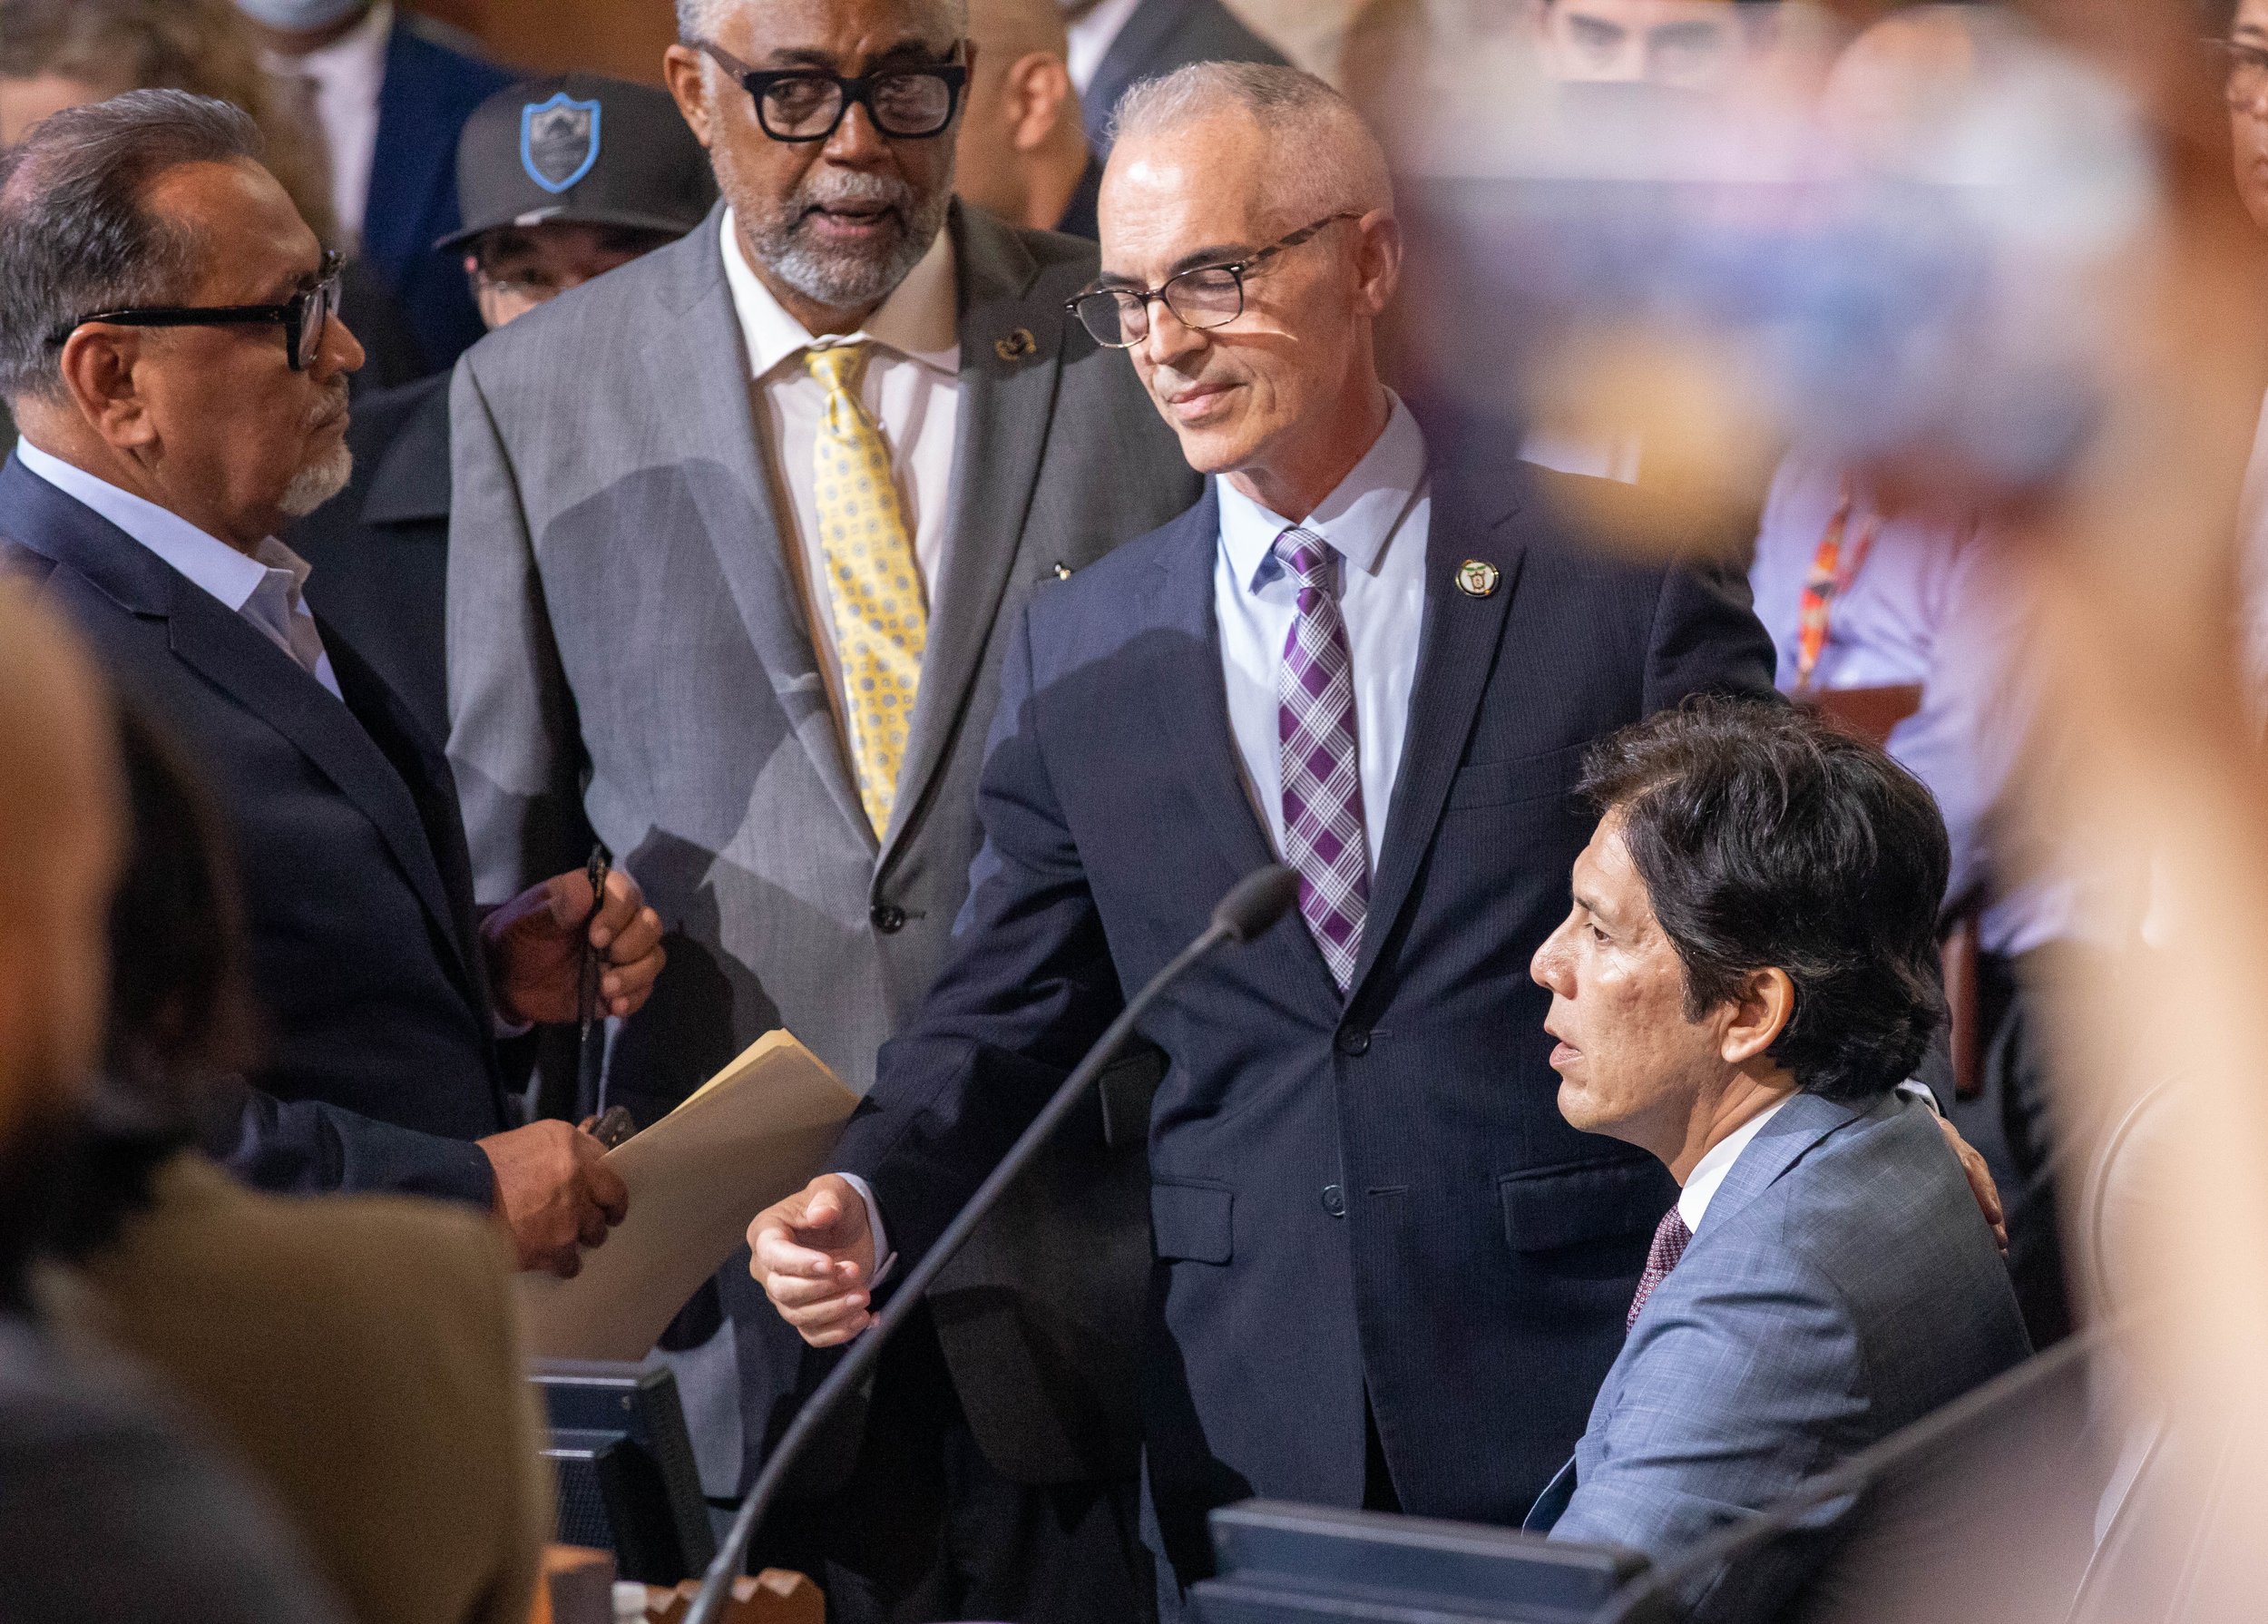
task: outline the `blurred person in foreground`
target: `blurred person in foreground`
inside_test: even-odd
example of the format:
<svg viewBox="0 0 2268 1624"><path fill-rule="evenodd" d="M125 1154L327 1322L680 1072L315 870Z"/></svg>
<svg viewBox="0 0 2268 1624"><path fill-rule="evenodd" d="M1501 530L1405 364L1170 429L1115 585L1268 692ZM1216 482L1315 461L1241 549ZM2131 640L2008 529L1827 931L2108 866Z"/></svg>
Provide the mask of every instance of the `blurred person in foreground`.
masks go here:
<svg viewBox="0 0 2268 1624"><path fill-rule="evenodd" d="M609 961L599 993L612 1014L637 1008L661 965L659 925L627 876L616 876L599 908L580 870L477 917L447 766L383 680L306 608L306 567L274 535L346 483L346 377L362 358L352 333L332 313L336 268L257 157L258 131L240 110L184 93L152 90L53 115L0 160L0 384L24 435L0 474L0 548L86 636L120 687L164 719L212 778L241 859L254 976L270 1044L228 1153L248 1179L277 1189L391 1189L446 1197L498 1213L513 1231L521 1264L565 1271L622 1216L624 1194L593 1140L558 1121L513 1126L494 1050L498 1023L572 1021L585 939Z"/></svg>
<svg viewBox="0 0 2268 1624"><path fill-rule="evenodd" d="M2227 16L2223 82L2229 117L2236 190L2250 220L2268 235L2268 0L2238 0L2217 8ZM2243 496L2240 561L2242 643L2251 705L2256 719L2268 729L2268 407L2263 408Z"/></svg>
<svg viewBox="0 0 2268 1624"><path fill-rule="evenodd" d="M686 234L706 217L716 194L706 155L663 91L594 74L574 74L517 84L487 100L467 121L455 158L466 226L435 246L459 253L485 327L493 331L562 293ZM451 495L448 373L357 399L346 440L356 467L345 491L287 529L283 538L312 568L308 596L315 611L358 650L406 701L434 740L447 738L445 603Z"/></svg>
<svg viewBox="0 0 2268 1624"><path fill-rule="evenodd" d="M29 1265L50 1245L83 1165L73 1150L103 1040L107 961L104 930L126 841L119 769L100 679L86 653L0 571L0 879L10 897L15 927L0 937L0 1615L11 1619L167 1620L169 1624L328 1624L342 1618L267 1500L244 1478L191 1442L185 1421L122 1363L69 1358L30 1308Z"/></svg>
<svg viewBox="0 0 2268 1624"><path fill-rule="evenodd" d="M433 246L461 225L454 155L461 128L480 103L504 88L513 75L482 58L471 37L391 0L234 0L255 31L268 66L317 138L333 211L347 240L367 259L405 312L430 367L445 369L483 330L453 258Z"/></svg>
<svg viewBox="0 0 2268 1624"><path fill-rule="evenodd" d="M671 962L646 1010L622 1024L610 1052L611 1095L650 1121L772 1027L789 1029L855 1090L870 1082L876 1049L909 1017L943 958L976 848L975 781L1014 613L1194 499L1198 484L1121 359L1100 349L1064 308L1097 269L1093 245L1004 222L951 195L972 48L955 0L681 0L669 84L713 164L723 201L694 233L491 334L457 370L448 590L450 756L463 790L481 895L501 900L604 839L667 921ZM826 1440L758 1555L815 1577L837 1619L1132 1617L1148 1585L1128 1523L1135 1494L1134 1345L1149 1260L1139 1122L1154 1071L1138 1056L1116 1082L1123 1114L1088 1121L987 1225L883 1363L870 1406ZM770 1310L737 1258L670 1335L708 1492L735 1494L823 1369Z"/></svg>
<svg viewBox="0 0 2268 1624"><path fill-rule="evenodd" d="M1630 1546L1662 1562L2019 1363L2030 1352L1994 1238L1931 1112L1900 1094L1942 1017L1935 927L1950 862L1946 834L1926 787L1872 746L1799 709L1696 701L1614 735L1588 756L1581 792L1601 816L1573 868L1573 907L1532 961L1533 980L1549 990L1559 1111L1576 1127L1638 1145L1667 1167L1681 1189L1659 1224L1628 1317L1631 1331L1598 1392L1581 1443L1526 1522L1561 1539ZM1772 1618L1825 1548L1817 1539L1776 1543L1766 1559L1704 1579L1687 1594L1696 1619Z"/></svg>
<svg viewBox="0 0 2268 1624"><path fill-rule="evenodd" d="M1604 558L1559 520L1579 482L1514 462L1487 426L1420 421L1377 377L1372 336L1401 276L1401 238L1383 154L1348 103L1317 79L1289 68L1205 64L1132 92L1102 186L1103 273L1077 304L1090 332L1120 347L1207 488L1194 509L1031 602L1015 621L978 802L985 839L953 956L837 1148L837 1168L757 1219L753 1265L780 1311L813 1343L839 1344L866 1328L885 1257L920 1255L1136 988L1198 932L1234 882L1276 857L1301 874L1301 916L1185 978L1143 1032L1170 1061L1148 1118L1154 1267L1145 1341L1145 1522L1167 1615L1212 1564L1205 1513L1247 1495L1515 1524L1566 1456L1618 1344L1651 1229L1676 1187L1650 1157L1571 1128L1552 1110L1543 997L1522 973L1562 911L1567 872L1589 831L1567 801L1589 742L1700 690L1771 697L1769 647L1734 576L1712 564L1640 567Z"/></svg>
<svg viewBox="0 0 2268 1624"><path fill-rule="evenodd" d="M1563 83L1643 83L1680 90L1712 92L1726 86L1761 44L1779 8L1777 0L1540 0L1535 15L1544 68L1549 76Z"/></svg>
<svg viewBox="0 0 2268 1624"><path fill-rule="evenodd" d="M969 0L969 34L974 50L957 154L955 190L963 200L1029 230L1052 230L1093 240L1099 232L1094 213L1101 165L1090 148L1067 63L1068 43L1060 0Z"/></svg>
<svg viewBox="0 0 2268 1624"><path fill-rule="evenodd" d="M249 1192L186 1146L218 1079L243 1066L249 1040L241 925L218 809L154 723L129 706L119 718L132 824L125 873L111 911L112 1013L98 1120L117 1124L94 1137L59 1251L75 1266L44 1280L56 1322L142 1359L260 1479L351 1614L369 1624L524 1624L552 1511L530 1389L517 1348L499 1237L476 1215L398 1198L288 1198Z"/></svg>
<svg viewBox="0 0 2268 1624"><path fill-rule="evenodd" d="M1089 143L1096 152L1106 155L1112 141L1115 110L1127 91L1136 83L1199 62L1229 61L1283 65L1286 60L1276 47L1247 26L1224 0L1057 0L1068 25L1067 66L1081 103Z"/></svg>

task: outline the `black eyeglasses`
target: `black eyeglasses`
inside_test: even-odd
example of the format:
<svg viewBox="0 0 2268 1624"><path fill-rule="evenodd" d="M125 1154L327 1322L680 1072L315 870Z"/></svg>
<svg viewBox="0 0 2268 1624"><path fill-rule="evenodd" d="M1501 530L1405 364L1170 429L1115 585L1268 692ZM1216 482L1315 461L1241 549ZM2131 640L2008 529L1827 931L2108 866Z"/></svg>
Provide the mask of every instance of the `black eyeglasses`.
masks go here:
<svg viewBox="0 0 2268 1624"><path fill-rule="evenodd" d="M753 100L759 125L773 140L793 142L824 142L835 132L851 104L863 105L880 133L897 139L920 139L937 136L951 123L967 79L966 66L956 63L888 70L854 78L818 69L757 70L711 43L704 41L699 46L737 79Z"/></svg>
<svg viewBox="0 0 2268 1624"><path fill-rule="evenodd" d="M2226 39L2208 42L2225 60L2224 96L2228 104L2234 111L2263 113L2263 96L2268 94L2268 50Z"/></svg>
<svg viewBox="0 0 2268 1624"><path fill-rule="evenodd" d="M254 325L281 325L285 330L288 363L293 371L308 371L317 361L330 318L337 308L342 256L335 250L324 254L314 286L299 290L283 304L224 307L137 307L106 310L81 317L51 333L48 344L60 348L83 326L98 323L145 328Z"/></svg>
<svg viewBox="0 0 2268 1624"><path fill-rule="evenodd" d="M1086 290L1066 302L1066 309L1077 317L1098 343L1111 348L1131 348L1149 335L1149 304L1160 300L1185 327L1202 329L1220 328L1236 319L1244 310L1244 279L1274 257L1306 242L1334 222L1361 218L1355 211L1342 211L1317 220L1235 262L1194 268L1177 274L1155 289L1108 288Z"/></svg>

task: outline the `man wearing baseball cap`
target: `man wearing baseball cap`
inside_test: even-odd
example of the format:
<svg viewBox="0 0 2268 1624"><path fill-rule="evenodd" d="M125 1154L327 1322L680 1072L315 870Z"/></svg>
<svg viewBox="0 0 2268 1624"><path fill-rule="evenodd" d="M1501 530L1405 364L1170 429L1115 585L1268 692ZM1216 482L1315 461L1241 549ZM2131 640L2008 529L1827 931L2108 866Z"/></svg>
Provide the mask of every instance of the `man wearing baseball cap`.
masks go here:
<svg viewBox="0 0 2268 1624"><path fill-rule="evenodd" d="M716 196L708 158L665 92L597 74L575 73L514 84L489 98L470 115L459 141L456 169L464 226L435 247L460 250L482 318L491 331L593 278L682 236L703 220ZM357 401L347 440L356 460L354 479L340 495L293 527L287 543L315 568L307 591L310 602L377 667L438 741L447 737L444 607L451 488L448 372Z"/></svg>

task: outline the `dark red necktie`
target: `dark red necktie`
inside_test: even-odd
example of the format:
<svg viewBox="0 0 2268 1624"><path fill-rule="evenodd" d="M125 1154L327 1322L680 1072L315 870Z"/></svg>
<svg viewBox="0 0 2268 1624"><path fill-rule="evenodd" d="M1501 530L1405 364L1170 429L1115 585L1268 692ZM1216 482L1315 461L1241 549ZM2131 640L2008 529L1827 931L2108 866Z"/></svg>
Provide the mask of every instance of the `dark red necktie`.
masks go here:
<svg viewBox="0 0 2268 1624"><path fill-rule="evenodd" d="M1674 1206L1658 1223L1642 1276L1626 1322L1626 1331L1632 1327L1653 1291L1678 1263L1693 1237L1677 1208Z"/></svg>

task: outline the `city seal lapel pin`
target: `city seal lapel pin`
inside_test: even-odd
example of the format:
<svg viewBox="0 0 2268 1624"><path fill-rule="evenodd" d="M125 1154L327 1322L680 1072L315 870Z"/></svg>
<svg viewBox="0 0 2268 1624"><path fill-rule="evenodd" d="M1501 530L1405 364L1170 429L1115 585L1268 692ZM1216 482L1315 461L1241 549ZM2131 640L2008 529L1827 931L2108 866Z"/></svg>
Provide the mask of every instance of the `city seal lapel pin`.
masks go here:
<svg viewBox="0 0 2268 1624"><path fill-rule="evenodd" d="M1496 591L1501 580L1500 571L1493 563L1479 559L1467 559L1459 567L1456 573L1456 582L1460 590L1469 596L1477 599L1488 598Z"/></svg>

